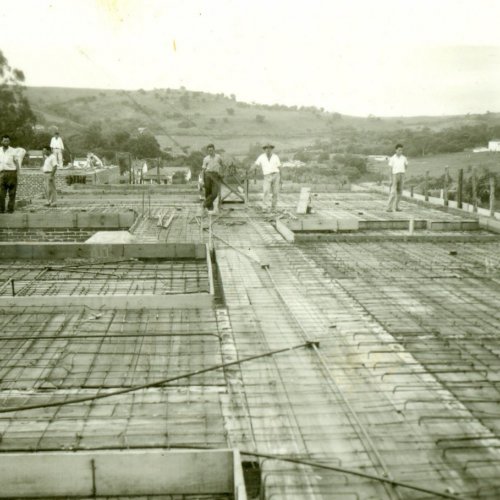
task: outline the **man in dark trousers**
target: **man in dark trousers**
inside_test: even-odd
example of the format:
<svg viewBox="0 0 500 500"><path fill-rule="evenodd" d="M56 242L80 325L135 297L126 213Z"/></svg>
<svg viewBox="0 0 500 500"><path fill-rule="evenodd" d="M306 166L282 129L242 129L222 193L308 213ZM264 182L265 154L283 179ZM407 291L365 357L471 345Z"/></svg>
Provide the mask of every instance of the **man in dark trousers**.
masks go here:
<svg viewBox="0 0 500 500"><path fill-rule="evenodd" d="M215 152L215 148L213 144L208 144L207 149L208 155L204 158L202 166L202 171L204 175L205 191L205 201L203 206L207 209L209 214L213 214L217 212L214 208L214 202L220 194L220 189L222 176L221 175L223 164L221 156Z"/></svg>
<svg viewBox="0 0 500 500"><path fill-rule="evenodd" d="M20 166L18 158L18 151L10 146L10 136L4 135L2 138L0 150L0 213L5 213L5 202L7 193L9 197L7 207L7 213L14 213L15 204L15 200L18 181L18 173Z"/></svg>

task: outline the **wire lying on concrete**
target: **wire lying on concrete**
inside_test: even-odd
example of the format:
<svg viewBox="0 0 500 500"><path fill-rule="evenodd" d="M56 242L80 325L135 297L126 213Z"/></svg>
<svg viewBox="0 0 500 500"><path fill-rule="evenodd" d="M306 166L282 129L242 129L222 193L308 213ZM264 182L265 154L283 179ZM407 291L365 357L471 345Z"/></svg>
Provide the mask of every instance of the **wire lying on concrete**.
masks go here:
<svg viewBox="0 0 500 500"><path fill-rule="evenodd" d="M66 401L43 403L16 407L0 408L0 414L5 413L26 411L36 409L55 407L59 407L67 405L97 400L150 388L163 386L172 382L205 373L244 363L266 357L307 347L310 348L317 344L317 342L307 341L307 342L289 347L251 356L238 360L226 363L223 363L174 377L160 380L153 382L110 392L65 400Z"/></svg>
<svg viewBox="0 0 500 500"><path fill-rule="evenodd" d="M408 489L431 495L435 497L444 498L455 500L461 496L459 495L425 488L415 485L352 469L329 465L309 460L286 455L281 455L250 451L248 450L238 449L240 455L252 456L253 457L286 462L327 470L360 477L376 481L394 486ZM182 446L176 446L168 447L168 449L212 450L217 448L206 446L193 446L186 445Z"/></svg>
<svg viewBox="0 0 500 500"><path fill-rule="evenodd" d="M341 467L328 465L312 461L285 456L254 452L243 450L239 450L240 454L243 455L253 456L259 458L263 458L282 461L319 468L332 471L344 473L345 474L358 476L364 478L373 480L394 486L405 488L429 494L441 498L456 499L458 496L447 493L437 491L383 477Z"/></svg>

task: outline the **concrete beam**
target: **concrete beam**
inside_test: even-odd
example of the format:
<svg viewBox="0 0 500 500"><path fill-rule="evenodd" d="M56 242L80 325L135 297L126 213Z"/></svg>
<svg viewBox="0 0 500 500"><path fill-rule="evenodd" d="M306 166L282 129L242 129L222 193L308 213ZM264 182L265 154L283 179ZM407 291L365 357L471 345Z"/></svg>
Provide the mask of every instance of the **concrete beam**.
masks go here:
<svg viewBox="0 0 500 500"><path fill-rule="evenodd" d="M405 230L409 228L410 219L389 219L385 220L359 220L359 230ZM414 220L414 229L426 229L428 222L427 220Z"/></svg>
<svg viewBox="0 0 500 500"><path fill-rule="evenodd" d="M132 211L117 213L101 213L103 214L80 212L64 212L42 213L26 213L0 214L0 228L17 229L68 228L91 229L128 229L134 222L136 214Z"/></svg>
<svg viewBox="0 0 500 500"><path fill-rule="evenodd" d="M137 295L60 295L0 296L0 308L19 307L59 307L86 306L93 309L171 309L175 308L184 309L211 309L214 304L214 293L198 292L197 293L156 295L151 294Z"/></svg>
<svg viewBox="0 0 500 500"><path fill-rule="evenodd" d="M162 259L168 260L189 259L206 259L206 245L201 243L165 243L127 244L97 244L75 243L18 243L0 242L0 256L4 259L54 260L58 261L70 258L113 258Z"/></svg>
<svg viewBox="0 0 500 500"><path fill-rule="evenodd" d="M485 229L496 233L500 233L500 221L494 219L489 217L479 217L479 223L480 227Z"/></svg>
<svg viewBox="0 0 500 500"><path fill-rule="evenodd" d="M441 231L445 232L456 231L475 231L480 229L479 221L475 220L441 221L435 221L429 220L428 223L427 229L431 231Z"/></svg>
<svg viewBox="0 0 500 500"><path fill-rule="evenodd" d="M336 233L295 233L294 237L296 243L303 242L326 242L330 241L341 242L375 242L382 241L423 242L441 242L445 241L454 242L477 242L498 241L495 235L487 234L479 234L459 232L441 232L438 231L430 233L414 233L411 236L407 231L400 234L380 232Z"/></svg>
<svg viewBox="0 0 500 500"><path fill-rule="evenodd" d="M0 498L37 497L84 497L177 495L192 494L207 495L240 493L235 498L245 500L246 495L242 479L241 462L236 460L232 450L176 450L149 449L141 450L16 453L0 453Z"/></svg>

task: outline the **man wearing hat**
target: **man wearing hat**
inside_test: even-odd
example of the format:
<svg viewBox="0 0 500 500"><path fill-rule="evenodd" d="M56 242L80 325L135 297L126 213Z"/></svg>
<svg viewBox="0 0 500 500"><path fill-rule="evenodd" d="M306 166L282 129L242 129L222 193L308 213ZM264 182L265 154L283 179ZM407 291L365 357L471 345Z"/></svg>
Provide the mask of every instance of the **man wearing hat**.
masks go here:
<svg viewBox="0 0 500 500"><path fill-rule="evenodd" d="M272 200L271 209L275 210L277 205L280 180L280 171L281 163L279 157L273 153L274 145L268 143L263 146L264 153L259 156L253 166L261 166L264 178L263 183L263 208L266 209L269 205L269 197L272 192Z"/></svg>

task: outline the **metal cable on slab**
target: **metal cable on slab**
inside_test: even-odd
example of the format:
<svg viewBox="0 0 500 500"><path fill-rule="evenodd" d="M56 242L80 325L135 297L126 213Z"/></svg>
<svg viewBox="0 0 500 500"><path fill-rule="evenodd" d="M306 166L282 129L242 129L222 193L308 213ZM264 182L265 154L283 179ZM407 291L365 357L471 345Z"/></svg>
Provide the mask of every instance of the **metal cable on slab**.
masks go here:
<svg viewBox="0 0 500 500"><path fill-rule="evenodd" d="M223 363L171 378L164 379L149 383L131 387L103 394L96 394L96 395L70 399L65 401L37 404L18 407L0 408L0 414L4 413L17 412L44 408L57 407L111 397L141 390L149 388L163 386L172 382L183 379L192 377L201 374L237 365L258 359L267 357L282 353L313 346L312 342L309 341L304 343L282 349L271 351L261 354L247 357L242 359L227 363Z"/></svg>

